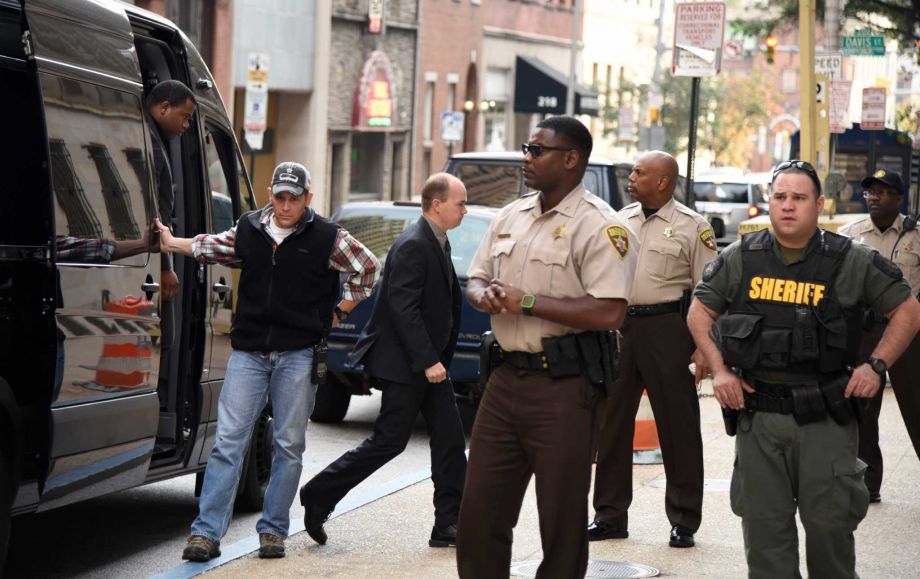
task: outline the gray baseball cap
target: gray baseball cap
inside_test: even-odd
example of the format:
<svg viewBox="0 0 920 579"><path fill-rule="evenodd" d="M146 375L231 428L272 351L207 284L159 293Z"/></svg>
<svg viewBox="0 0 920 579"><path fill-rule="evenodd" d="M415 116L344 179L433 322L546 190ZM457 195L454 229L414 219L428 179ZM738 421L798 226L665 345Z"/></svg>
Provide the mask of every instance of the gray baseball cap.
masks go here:
<svg viewBox="0 0 920 579"><path fill-rule="evenodd" d="M293 195L299 197L309 192L311 180L310 174L306 168L301 164L294 162L283 162L276 167L274 171L271 184L272 194L275 195L285 191L289 192Z"/></svg>

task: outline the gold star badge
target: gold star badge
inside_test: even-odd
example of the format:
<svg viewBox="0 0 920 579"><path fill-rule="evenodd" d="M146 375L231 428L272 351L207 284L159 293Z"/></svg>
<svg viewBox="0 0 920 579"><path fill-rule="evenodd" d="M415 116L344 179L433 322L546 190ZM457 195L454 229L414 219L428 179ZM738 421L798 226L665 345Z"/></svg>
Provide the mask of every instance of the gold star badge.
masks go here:
<svg viewBox="0 0 920 579"><path fill-rule="evenodd" d="M664 231L663 233L666 238L671 238L673 235L673 228L669 227L667 227Z"/></svg>
<svg viewBox="0 0 920 579"><path fill-rule="evenodd" d="M551 233L553 239L558 239L566 237L566 228L564 224L562 224L553 229Z"/></svg>

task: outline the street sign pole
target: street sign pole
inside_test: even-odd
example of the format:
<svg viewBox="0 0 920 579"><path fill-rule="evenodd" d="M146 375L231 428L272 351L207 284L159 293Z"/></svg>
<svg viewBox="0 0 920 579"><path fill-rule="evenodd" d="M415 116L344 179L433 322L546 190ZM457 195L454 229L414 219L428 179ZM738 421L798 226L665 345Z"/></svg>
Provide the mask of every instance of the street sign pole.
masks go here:
<svg viewBox="0 0 920 579"><path fill-rule="evenodd" d="M693 193L694 167L695 165L695 151L699 110L699 94L701 78L697 76L692 77L691 96L691 107L689 126L688 151L686 183L687 183L686 200L686 204L691 210L695 210L695 199Z"/></svg>
<svg viewBox="0 0 920 579"><path fill-rule="evenodd" d="M814 30L816 9L814 0L800 0L799 5L800 81L800 159L810 163L814 166L816 162L816 136L815 129L817 102L816 104L815 57L815 35Z"/></svg>
<svg viewBox="0 0 920 579"><path fill-rule="evenodd" d="M687 159L686 192L686 204L691 210L695 208L693 185L701 76L713 76L720 72L724 35L726 4L721 2L693 2L679 3L675 5L675 24L672 72L673 76L688 76L692 77Z"/></svg>

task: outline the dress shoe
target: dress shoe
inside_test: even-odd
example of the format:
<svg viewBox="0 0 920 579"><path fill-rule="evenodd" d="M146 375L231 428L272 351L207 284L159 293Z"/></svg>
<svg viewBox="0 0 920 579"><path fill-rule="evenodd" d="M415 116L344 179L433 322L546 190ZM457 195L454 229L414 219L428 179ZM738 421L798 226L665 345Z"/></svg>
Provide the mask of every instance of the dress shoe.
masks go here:
<svg viewBox="0 0 920 579"><path fill-rule="evenodd" d="M680 525L676 525L671 528L669 544L671 547L682 548L687 548L695 546L694 532L687 528Z"/></svg>
<svg viewBox="0 0 920 579"><path fill-rule="evenodd" d="M869 502L872 503L880 503L881 501L881 496L879 491L869 491Z"/></svg>
<svg viewBox="0 0 920 579"><path fill-rule="evenodd" d="M428 546L441 548L446 547L456 547L457 535L457 528L455 524L444 526L433 526Z"/></svg>
<svg viewBox="0 0 920 579"><path fill-rule="evenodd" d="M333 509L328 508L314 503L304 503L305 511L304 522L307 533L314 541L321 545L325 545L327 541L327 535L323 526L328 519Z"/></svg>
<svg viewBox="0 0 920 579"><path fill-rule="evenodd" d="M617 526L598 520L594 520L588 527L587 531L589 541L598 541L610 539L626 539L629 535L628 530L620 528Z"/></svg>

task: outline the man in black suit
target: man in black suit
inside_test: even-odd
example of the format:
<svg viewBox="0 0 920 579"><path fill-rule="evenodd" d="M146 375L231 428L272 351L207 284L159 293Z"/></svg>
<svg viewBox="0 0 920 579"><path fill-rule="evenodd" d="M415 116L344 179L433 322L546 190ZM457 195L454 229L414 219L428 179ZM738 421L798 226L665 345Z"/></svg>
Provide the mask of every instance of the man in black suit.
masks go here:
<svg viewBox="0 0 920 579"><path fill-rule="evenodd" d="M300 489L301 503L306 507L305 524L308 534L320 545L328 540L323 525L339 501L353 488L404 450L410 438L414 422L420 410L426 421L430 438L432 474L434 488L435 523L429 543L431 547L455 547L457 519L466 469L465 440L452 386L447 373L459 332L461 295L458 280L450 259L450 246L446 232L460 225L466 210L467 191L461 181L451 175L440 173L428 178L422 190L422 217L404 231L390 249L372 315L349 359L350 364L364 363L366 372L378 380L383 393L381 411L375 423L372 435L356 448L344 454Z"/></svg>

